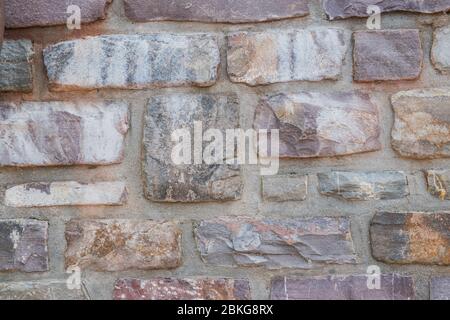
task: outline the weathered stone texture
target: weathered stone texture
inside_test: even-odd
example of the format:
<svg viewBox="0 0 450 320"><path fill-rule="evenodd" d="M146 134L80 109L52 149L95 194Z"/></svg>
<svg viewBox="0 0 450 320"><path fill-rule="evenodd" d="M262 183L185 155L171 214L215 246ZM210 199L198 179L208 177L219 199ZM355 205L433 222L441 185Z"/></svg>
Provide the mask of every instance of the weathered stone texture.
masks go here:
<svg viewBox="0 0 450 320"><path fill-rule="evenodd" d="M343 19L351 17L367 17L368 15L367 10L370 5L375 5L379 7L383 13L398 11L402 11L424 13L436 13L450 11L450 1L448 0L419 1L415 0L323 0L323 7L330 20L339 19Z"/></svg>
<svg viewBox="0 0 450 320"><path fill-rule="evenodd" d="M322 173L318 174L319 182L319 189L322 194L344 199L349 200L379 200L398 199L403 198L409 195L407 177L403 172L397 171L365 172L334 171L329 173Z"/></svg>
<svg viewBox="0 0 450 320"><path fill-rule="evenodd" d="M434 89L428 89L400 92L392 96L392 103L395 114L395 121L392 133L392 147L401 155L405 157L420 159L430 159L446 157L450 157L450 88L438 88Z"/></svg>
<svg viewBox="0 0 450 320"><path fill-rule="evenodd" d="M262 177L263 200L268 201L279 202L288 201L301 201L306 200L307 194L308 193L307 186L308 177L300 175L281 175L277 176L272 176Z"/></svg>
<svg viewBox="0 0 450 320"><path fill-rule="evenodd" d="M39 280L41 281L19 282L8 282L0 283L0 300L86 300L90 298L85 293L82 288L69 290L67 286L66 280Z"/></svg>
<svg viewBox="0 0 450 320"><path fill-rule="evenodd" d="M271 290L271 299L274 300L413 300L415 296L413 278L394 274L382 274L380 280L380 289L369 289L368 283L372 285L374 282L364 275L335 276L304 278L277 278L272 281Z"/></svg>
<svg viewBox="0 0 450 320"><path fill-rule="evenodd" d="M239 23L258 22L305 16L309 13L308 4L308 0L258 0L256 3L252 0L234 1L236 0L184 0L173 2L165 0L125 0L125 12L128 18L134 21L162 21L160 20L183 21L217 22L228 23Z"/></svg>
<svg viewBox="0 0 450 320"><path fill-rule="evenodd" d="M388 263L405 264L423 264L450 265L450 213L444 212L442 213L377 213L374 217L371 223L370 229L372 249L373 256L378 260Z"/></svg>
<svg viewBox="0 0 450 320"><path fill-rule="evenodd" d="M67 20L73 12L67 13L69 5L77 5L81 10L81 22L84 23L92 22L100 19L104 19L106 15L106 6L113 0L72 0L68 1L54 0L6 0L5 4L6 28L20 28L38 26L46 26L66 24Z"/></svg>
<svg viewBox="0 0 450 320"><path fill-rule="evenodd" d="M4 10L0 10L0 51L2 45L4 34L4 25L5 23ZM4 8L4 1L2 0L0 0L0 7L3 8Z"/></svg>
<svg viewBox="0 0 450 320"><path fill-rule="evenodd" d="M100 182L87 184L71 181L66 182L34 183L29 183L8 188L5 193L5 205L13 207L36 207L59 206L96 205L121 205L125 203L127 198L127 192L125 182Z"/></svg>
<svg viewBox="0 0 450 320"><path fill-rule="evenodd" d="M423 59L423 53L419 30L402 30L362 31L354 32L354 80L363 82L376 81L401 80L410 80L417 79L421 74Z"/></svg>
<svg viewBox="0 0 450 320"><path fill-rule="evenodd" d="M428 187L429 192L436 197L442 200L450 200L450 170L429 170L425 172L427 181Z"/></svg>
<svg viewBox="0 0 450 320"><path fill-rule="evenodd" d="M49 267L48 248L47 244L48 238L48 223L43 221L19 219L15 220L0 220L0 271L41 272L47 271Z"/></svg>
<svg viewBox="0 0 450 320"><path fill-rule="evenodd" d="M437 69L446 74L450 73L450 27L443 28L437 29L434 33L433 45L432 49L431 58L434 65Z"/></svg>
<svg viewBox="0 0 450 320"><path fill-rule="evenodd" d="M223 279L186 279L164 278L155 278L150 280L130 279L119 279L116 283L114 288L113 297L116 300L247 300L251 299L250 288L250 283L246 280L238 280L222 278Z"/></svg>
<svg viewBox="0 0 450 320"><path fill-rule="evenodd" d="M291 268L309 269L320 264L349 264L357 262L351 235L349 218L339 217L330 218L326 217L281 219L240 217L222 217L211 220L204 220L197 223L194 231L199 251L203 260L208 264L223 266L239 266L243 267L262 266L270 269Z"/></svg>
<svg viewBox="0 0 450 320"><path fill-rule="evenodd" d="M377 108L371 101L369 95L361 92L340 92L330 93L308 92L302 92L290 95L278 94L262 99L256 109L254 124L255 129L279 129L280 143L280 158L304 158L337 156L372 151L381 150L379 121Z"/></svg>
<svg viewBox="0 0 450 320"><path fill-rule="evenodd" d="M192 85L204 87L213 85L216 81L220 57L217 39L214 35L202 34L179 35L171 34L148 34L146 35L112 35L93 37L63 42L47 47L44 51L44 62L46 67L51 89L57 91L110 88L123 89L135 89Z"/></svg>
<svg viewBox="0 0 450 320"><path fill-rule="evenodd" d="M29 92L31 91L33 86L32 71L32 61L34 56L33 45L31 41L27 40L7 40L2 45L0 40L0 92L8 91Z"/></svg>
<svg viewBox="0 0 450 320"><path fill-rule="evenodd" d="M84 164L101 165L121 162L124 155L124 137L128 130L128 104L123 102L101 101L79 101L77 102L25 102L19 105L0 103L0 166L47 166Z"/></svg>
<svg viewBox="0 0 450 320"><path fill-rule="evenodd" d="M231 81L252 85L258 85L292 81L319 81L327 79L337 80L341 75L344 58L348 48L349 42L345 31L341 29L325 28L313 28L315 29L262 32L240 32L228 35L228 71Z"/></svg>
<svg viewBox="0 0 450 320"><path fill-rule="evenodd" d="M78 266L82 269L86 269L98 271L122 271L132 269L144 270L157 269L169 269L178 267L181 263L181 231L176 223L163 221L139 220L72 220L66 226L66 236L67 246L65 254L65 261L66 267Z"/></svg>
<svg viewBox="0 0 450 320"><path fill-rule="evenodd" d="M431 279L430 286L430 299L433 300L450 300L450 277L435 277Z"/></svg>
<svg viewBox="0 0 450 320"><path fill-rule="evenodd" d="M145 193L148 198L154 201L167 202L200 202L205 201L236 200L240 199L243 186L239 166L219 163L207 164L203 161L196 165L195 158L192 154L194 135L194 122L202 123L204 133L209 129L219 129L225 139L227 129L239 128L239 111L238 100L235 95L202 95L178 94L153 97L149 102L145 119L144 142L144 159ZM191 154L189 164L176 164L172 156L178 141L174 142L171 135L178 129L187 129L190 133L191 142L184 139ZM206 147L209 143L204 142L201 151L201 156L206 154ZM225 141L221 141L225 147ZM224 150L223 155L227 155ZM219 160L223 162L223 157Z"/></svg>

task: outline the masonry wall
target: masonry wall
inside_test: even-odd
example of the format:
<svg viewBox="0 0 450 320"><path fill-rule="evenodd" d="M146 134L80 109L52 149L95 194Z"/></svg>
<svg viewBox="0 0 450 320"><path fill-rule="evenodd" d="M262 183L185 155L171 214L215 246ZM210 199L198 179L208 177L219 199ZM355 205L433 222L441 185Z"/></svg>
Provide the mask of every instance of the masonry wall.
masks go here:
<svg viewBox="0 0 450 320"><path fill-rule="evenodd" d="M80 30L66 29L66 6L57 1L6 0L6 33L0 57L0 188L0 298L184 299L298 299L319 298L342 299L448 299L450 295L450 218L449 214L450 96L450 37L448 13L450 1L441 1L418 8L403 1L392 1L392 7L400 11L382 13L381 30L368 32L364 8L353 6L355 1L291 1L243 1L238 5L220 1L191 1L191 6L168 7L165 1L72 1L81 7L83 23ZM174 166L170 161L171 133L180 126L192 128L194 120L203 122L206 128L280 129L281 157L279 174L262 178L259 165ZM382 274L379 289L367 288L367 269L378 265ZM68 271L81 271L82 289L68 290Z"/></svg>

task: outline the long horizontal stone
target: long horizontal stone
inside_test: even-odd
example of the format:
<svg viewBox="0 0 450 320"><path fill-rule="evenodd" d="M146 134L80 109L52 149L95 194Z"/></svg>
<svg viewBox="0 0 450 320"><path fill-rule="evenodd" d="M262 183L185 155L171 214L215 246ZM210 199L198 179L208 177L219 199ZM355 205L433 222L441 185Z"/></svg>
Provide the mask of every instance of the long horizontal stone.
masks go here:
<svg viewBox="0 0 450 320"><path fill-rule="evenodd" d="M66 182L34 183L29 183L8 188L5 193L5 205L13 207L37 207L60 206L106 205L121 205L125 203L127 199L127 191L125 182L100 182L87 184L71 181Z"/></svg>
<svg viewBox="0 0 450 320"><path fill-rule="evenodd" d="M323 7L325 12L330 20L350 18L351 17L368 17L368 7L372 5L379 6L381 13L385 13L397 11L401 11L423 13L437 13L450 11L450 0L444 0L423 1L411 0L391 0L387 1L373 0L323 0Z"/></svg>
<svg viewBox="0 0 450 320"><path fill-rule="evenodd" d="M450 170L429 170L425 172L428 186L428 191L434 196L442 200L450 200Z"/></svg>
<svg viewBox="0 0 450 320"><path fill-rule="evenodd" d="M392 147L402 156L410 158L422 159L446 158L450 157L450 88L436 88L434 89L413 90L404 92L400 92L392 96L392 104L395 115L395 120L394 127L392 131Z"/></svg>
<svg viewBox="0 0 450 320"><path fill-rule="evenodd" d="M319 183L319 189L322 194L344 199L349 200L379 200L398 199L403 198L409 195L407 176L402 172L398 171L362 172L338 171L334 171L329 173L318 173Z"/></svg>
<svg viewBox="0 0 450 320"><path fill-rule="evenodd" d="M98 271L123 271L131 269L141 270L162 269L169 269L178 267L181 263L181 230L176 223L163 221L141 220L71 220L66 226L65 234L67 243L65 258L66 267L78 266L82 269Z"/></svg>
<svg viewBox="0 0 450 320"><path fill-rule="evenodd" d="M435 30L433 37L433 43L431 55L431 58L434 65L438 70L445 74L450 74L450 27L439 28L439 29Z"/></svg>
<svg viewBox="0 0 450 320"><path fill-rule="evenodd" d="M450 277L447 277L443 276L441 277L435 277L431 279L430 286L430 299L433 300L450 300Z"/></svg>
<svg viewBox="0 0 450 320"><path fill-rule="evenodd" d="M300 92L296 94L277 94L261 99L255 113L254 128L258 129L279 130L280 144L279 156L283 158L305 158L347 155L364 152L375 151L381 149L379 120L377 107L372 103L368 94L357 92L336 92L330 93L308 92Z"/></svg>
<svg viewBox="0 0 450 320"><path fill-rule="evenodd" d="M0 92L10 91L25 92L31 92L33 87L32 64L34 54L32 42L28 40L8 40L3 42L0 52Z"/></svg>
<svg viewBox="0 0 450 320"><path fill-rule="evenodd" d="M377 213L372 220L370 228L372 251L373 256L378 260L388 263L403 264L450 265L450 212L443 212L441 213Z"/></svg>
<svg viewBox="0 0 450 320"><path fill-rule="evenodd" d="M286 277L273 279L271 286L271 299L274 300L413 300L415 296L413 279L407 276L403 276L396 274L382 274L380 277L379 288L373 287L373 280L364 275L332 276L322 277L300 278Z"/></svg>
<svg viewBox="0 0 450 320"><path fill-rule="evenodd" d="M116 282L113 293L114 300L251 300L250 289L250 285L248 280L239 280L223 278L219 279L206 278L196 279L156 278L148 280L130 279L120 279Z"/></svg>
<svg viewBox="0 0 450 320"><path fill-rule="evenodd" d="M129 125L128 104L124 102L102 101L79 101L75 102L24 102L20 105L0 103L0 130L2 134L0 141L0 166L46 166L87 164L91 165L103 165L122 162L124 154L124 137L128 130Z"/></svg>
<svg viewBox="0 0 450 320"><path fill-rule="evenodd" d="M251 85L258 85L294 81L309 81L336 80L341 76L343 63L349 44L346 32L342 29L326 28L320 27L302 30L284 30L265 32L240 32L228 35L228 51L227 55L228 65L228 71L231 81Z"/></svg>
<svg viewBox="0 0 450 320"><path fill-rule="evenodd" d="M163 87L186 86L194 85L204 87L213 85L217 80L220 61L220 55L216 36L208 34L178 34L114 35L100 36L62 42L50 46L44 49L43 54L51 91L89 90L106 88L125 89L137 89Z"/></svg>
<svg viewBox="0 0 450 320"><path fill-rule="evenodd" d="M275 2L272 0L258 0L257 4L252 0L235 1L233 0L196 0L171 2L166 0L125 0L125 14L130 19L138 22L167 20L174 21L195 21L206 22L239 23L258 22L284 19L304 16L309 14L308 4L308 0L279 0Z"/></svg>
<svg viewBox="0 0 450 320"><path fill-rule="evenodd" d="M75 13L67 10L70 5L74 5L80 8L81 18L81 23L89 23L106 17L106 7L113 0L72 0L68 1L54 0L7 0L5 3L5 19L7 28L21 28L39 26L49 26L66 24L69 17Z"/></svg>
<svg viewBox="0 0 450 320"><path fill-rule="evenodd" d="M49 268L48 245L48 222L29 219L19 219L15 220L11 219L0 219L0 271L39 272L47 271Z"/></svg>
<svg viewBox="0 0 450 320"><path fill-rule="evenodd" d="M350 222L348 218L344 217L289 218L285 219L238 217L222 217L217 219L199 221L195 226L194 231L197 244L203 261L211 265L251 267L261 266L271 269L290 268L309 269L322 264L349 264L356 263L356 256L350 230Z"/></svg>
<svg viewBox="0 0 450 320"><path fill-rule="evenodd" d="M305 201L308 193L307 187L308 185L308 177L305 175L293 175L288 175L268 176L262 178L263 199L266 201L280 202L287 201Z"/></svg>
<svg viewBox="0 0 450 320"><path fill-rule="evenodd" d="M38 281L14 282L0 282L0 300L88 300L89 298L82 288L79 289L71 287L69 290L66 280L40 280Z"/></svg>

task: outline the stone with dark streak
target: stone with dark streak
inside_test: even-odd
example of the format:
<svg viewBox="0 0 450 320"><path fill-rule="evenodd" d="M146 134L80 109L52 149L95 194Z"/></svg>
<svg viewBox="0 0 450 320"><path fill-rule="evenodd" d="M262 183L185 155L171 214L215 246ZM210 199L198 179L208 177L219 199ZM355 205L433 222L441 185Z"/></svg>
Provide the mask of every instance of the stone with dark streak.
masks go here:
<svg viewBox="0 0 450 320"><path fill-rule="evenodd" d="M430 284L430 299L433 300L450 300L450 276L443 276L439 277L435 277L431 279Z"/></svg>
<svg viewBox="0 0 450 320"><path fill-rule="evenodd" d="M33 87L32 64L34 54L32 42L28 40L6 40L2 46L0 41L0 92L10 91L25 92L31 92Z"/></svg>
<svg viewBox="0 0 450 320"><path fill-rule="evenodd" d="M425 171L428 187L428 191L434 196L442 200L450 200L450 170L429 170Z"/></svg>
<svg viewBox="0 0 450 320"><path fill-rule="evenodd" d="M63 280L41 280L35 281L13 282L0 282L0 300L87 300L89 299L83 287L83 283L79 288L68 289L67 280Z"/></svg>

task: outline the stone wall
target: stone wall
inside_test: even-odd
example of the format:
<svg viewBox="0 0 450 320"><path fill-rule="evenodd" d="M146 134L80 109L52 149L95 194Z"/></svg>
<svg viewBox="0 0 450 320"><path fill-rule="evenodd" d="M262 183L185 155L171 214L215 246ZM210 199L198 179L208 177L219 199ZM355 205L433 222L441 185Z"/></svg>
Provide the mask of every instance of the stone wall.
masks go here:
<svg viewBox="0 0 450 320"><path fill-rule="evenodd" d="M366 8L377 1L249 0L245 1L199 0L169 2L165 0L73 0L81 9L81 30L67 30L66 2L57 0L6 0L6 38L0 56L0 298L129 299L317 299L450 299L450 55L450 1L382 1L381 30L367 30ZM181 127L190 127L199 120L210 128L279 129L281 162L278 175L262 177L258 166L213 165L177 166L170 161L171 133ZM378 290L367 286L367 272L375 266L382 272ZM66 279L74 279L81 270L82 288L68 288Z"/></svg>

